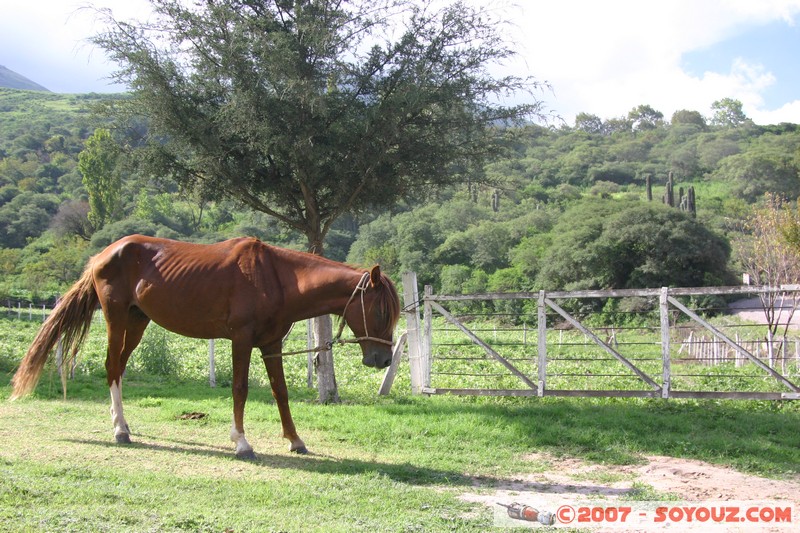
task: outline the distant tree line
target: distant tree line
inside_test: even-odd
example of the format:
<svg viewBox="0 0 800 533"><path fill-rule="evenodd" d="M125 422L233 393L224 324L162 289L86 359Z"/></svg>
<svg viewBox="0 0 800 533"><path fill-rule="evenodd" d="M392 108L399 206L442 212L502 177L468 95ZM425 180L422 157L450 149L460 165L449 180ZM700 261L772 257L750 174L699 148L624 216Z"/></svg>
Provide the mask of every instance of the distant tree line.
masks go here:
<svg viewBox="0 0 800 533"><path fill-rule="evenodd" d="M486 180L477 185L465 175L461 183L428 194L428 201L407 200L386 211L368 210L339 219L326 236L327 256L357 263L379 262L397 278L403 270L417 270L422 280L449 292L502 290L715 284L730 281L740 267L731 251L732 220L744 220L769 192L793 203L800 194L800 133L796 124L757 126L744 116L736 101L722 100L707 118L697 111L678 111L668 120L648 106L637 106L625 117L604 119L582 112L572 126L554 127L531 125L509 128L505 155L484 167ZM109 97L94 95L74 96L0 90L0 245L0 294L50 299L76 278L88 256L122 235L134 232L207 242L247 233L279 245L303 249L308 243L303 234L229 200L208 200L183 188L166 176L156 178L140 176L126 160L127 147L137 142L136 129L120 132L90 112L89 106ZM120 152L113 165L115 206L101 223L91 217L91 173L81 173L80 153L87 159L102 127ZM697 218L646 199L645 179L650 176L659 200L671 171L677 187L696 188Z"/></svg>

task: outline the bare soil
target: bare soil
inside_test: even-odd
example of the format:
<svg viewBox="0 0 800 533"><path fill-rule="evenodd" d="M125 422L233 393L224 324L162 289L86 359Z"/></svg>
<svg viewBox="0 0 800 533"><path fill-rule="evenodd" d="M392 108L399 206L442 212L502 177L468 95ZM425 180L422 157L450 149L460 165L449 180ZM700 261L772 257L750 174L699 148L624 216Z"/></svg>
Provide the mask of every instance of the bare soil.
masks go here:
<svg viewBox="0 0 800 533"><path fill-rule="evenodd" d="M476 482L476 490L461 495L462 500L482 503L494 509L499 525L543 527L539 525L517 521L507 522L506 510L497 503L509 505L515 502L553 513L566 504L573 507L599 506L605 508L623 505L635 507L644 500L666 501L668 505L685 505L689 502L703 502L707 505L751 505L768 505L793 506L793 525L735 524L731 527L716 524L653 524L653 513L649 515L647 523L627 526L608 523L597 524L586 529L592 531L661 531L708 530L710 525L714 526L713 531L738 531L777 532L796 531L800 512L800 476L785 480L767 479L696 460L658 456L646 456L642 464L622 466L589 464L577 459L552 458L542 454L531 454L523 460L542 463L544 471L511 480L482 480Z"/></svg>

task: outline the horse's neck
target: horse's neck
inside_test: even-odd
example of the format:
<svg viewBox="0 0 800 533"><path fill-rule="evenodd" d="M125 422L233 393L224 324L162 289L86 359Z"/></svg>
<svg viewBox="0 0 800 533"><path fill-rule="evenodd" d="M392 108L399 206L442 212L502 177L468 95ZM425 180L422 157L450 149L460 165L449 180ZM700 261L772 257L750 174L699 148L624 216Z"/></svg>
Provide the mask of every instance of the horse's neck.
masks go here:
<svg viewBox="0 0 800 533"><path fill-rule="evenodd" d="M305 254L296 256L292 255L287 262L291 265L289 278L294 279L293 283L287 281L283 286L294 294L290 296L295 300L298 311L303 314L302 318L308 318L328 314L342 314L345 306L355 290L362 274L350 267Z"/></svg>

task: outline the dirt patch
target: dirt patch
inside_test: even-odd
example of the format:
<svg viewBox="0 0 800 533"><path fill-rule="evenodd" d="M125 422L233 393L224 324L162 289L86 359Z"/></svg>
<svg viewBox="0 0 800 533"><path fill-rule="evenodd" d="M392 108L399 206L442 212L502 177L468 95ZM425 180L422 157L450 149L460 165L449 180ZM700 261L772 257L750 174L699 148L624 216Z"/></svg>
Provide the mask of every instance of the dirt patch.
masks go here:
<svg viewBox="0 0 800 533"><path fill-rule="evenodd" d="M542 454L531 454L523 459L551 466L545 472L527 475L518 479L501 479L476 481L476 490L461 495L462 500L484 504L492 508L495 514L495 525L505 527L528 525L534 527L542 526L508 519L504 508L497 504L519 503L556 514L565 505L575 509L597 507L605 510L622 506L633 506L634 510L626 524L604 520L597 524L587 524L590 531L676 531L708 529L709 525L715 526L714 531L794 531L800 518L800 477L784 480L766 479L700 461L658 456L646 456L642 464L626 466L613 466L589 464L579 460L548 457ZM793 506L792 517L794 525L734 524L735 528L720 524L700 523L655 523L654 506L648 507L648 499L671 506L685 506L691 502L703 502L709 506L735 506L740 507L778 505L786 507ZM637 508L646 509L646 515L637 516Z"/></svg>
<svg viewBox="0 0 800 533"><path fill-rule="evenodd" d="M754 500L789 501L800 509L800 479L788 480L774 480L741 473L731 469L713 465L699 461L658 456L648 457L648 464L635 468L634 472L640 481L649 485L659 492L669 492L689 501L708 500Z"/></svg>

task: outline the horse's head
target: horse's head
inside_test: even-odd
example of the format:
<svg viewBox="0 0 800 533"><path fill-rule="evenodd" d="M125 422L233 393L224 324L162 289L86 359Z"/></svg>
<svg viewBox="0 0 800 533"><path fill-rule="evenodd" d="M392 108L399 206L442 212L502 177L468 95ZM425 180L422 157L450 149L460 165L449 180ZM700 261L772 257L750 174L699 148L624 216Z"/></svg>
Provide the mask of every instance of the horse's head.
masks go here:
<svg viewBox="0 0 800 533"><path fill-rule="evenodd" d="M362 350L362 363L368 367L385 368L390 365L392 357L392 336L400 314L400 308L398 295L390 279L381 273L379 266L374 266L367 276L365 275L360 286L361 294L354 294L355 298L345 311L345 321L356 337Z"/></svg>

